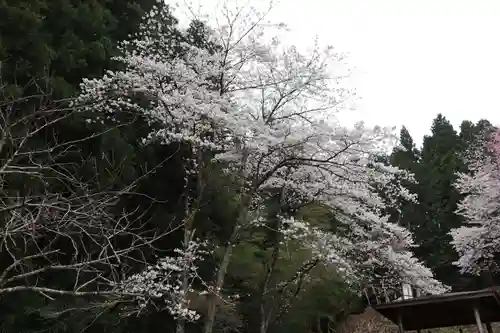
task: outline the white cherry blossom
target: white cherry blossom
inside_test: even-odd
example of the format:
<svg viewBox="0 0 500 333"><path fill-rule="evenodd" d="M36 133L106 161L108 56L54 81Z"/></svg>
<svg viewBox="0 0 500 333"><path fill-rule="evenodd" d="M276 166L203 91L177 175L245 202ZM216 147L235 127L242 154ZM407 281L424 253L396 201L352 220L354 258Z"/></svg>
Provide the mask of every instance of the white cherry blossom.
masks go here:
<svg viewBox="0 0 500 333"><path fill-rule="evenodd" d="M465 218L465 225L450 232L453 239L452 244L460 256L456 263L463 273L479 274L483 270L498 270L498 266L495 260L495 256L500 250L500 167L499 132L493 132L489 139L473 153L466 155L473 158L468 159L470 174L459 173L455 186L459 192L466 197L459 203L457 213Z"/></svg>
<svg viewBox="0 0 500 333"><path fill-rule="evenodd" d="M282 45L278 38L266 37L269 31L279 31L283 26L260 25L258 15L251 11L240 23L229 19L213 29L205 29L205 47L195 46L188 32L174 30L164 18L166 12L155 8L141 26L140 34L123 43L123 54L115 59L124 65L123 71L109 72L103 78L84 81L78 103L86 105L90 121L115 122L125 113L148 119L152 130L144 142L155 140L165 144L182 143L191 148L193 153L202 150L214 153L213 163L219 163L240 182L241 208L216 275L214 291L222 290L233 247L240 238L242 229L266 223L265 204L271 193L281 192L291 206L312 202L326 207L344 227L341 234L311 226L307 221L283 218L281 231L285 239L299 241L326 264L334 265L350 280L368 279L374 266L381 266L394 280L410 283L430 293L444 292L445 287L432 278L432 273L413 257L410 251L412 244L411 235L407 230L389 221L384 212L388 197L394 203L399 196L411 201L416 198L398 183L398 179L412 179L406 172L375 162L380 149L393 143L395 138L391 129L377 127L369 128L360 123L353 128L343 126L335 119L335 112L346 107L355 93L343 87L335 66L344 58L331 48L320 49L317 45L306 55L293 47ZM162 258L157 264L127 279L120 287L144 294L140 301L144 305L151 299L166 295L167 307L172 314L193 318L178 293L178 272L184 257ZM386 200L379 195L379 188L385 188ZM213 320L214 314L209 312L207 321ZM211 332L210 322L204 332Z"/></svg>

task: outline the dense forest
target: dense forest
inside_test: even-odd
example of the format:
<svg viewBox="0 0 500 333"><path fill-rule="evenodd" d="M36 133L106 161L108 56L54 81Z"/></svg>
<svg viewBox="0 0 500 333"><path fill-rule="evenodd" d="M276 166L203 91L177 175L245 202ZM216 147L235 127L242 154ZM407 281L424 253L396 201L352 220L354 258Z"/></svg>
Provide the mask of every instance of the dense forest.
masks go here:
<svg viewBox="0 0 500 333"><path fill-rule="evenodd" d="M279 41L286 26L266 22L266 13L250 8L222 8L217 26L194 16L186 29L181 28L170 7L161 0L0 0L0 332L167 332L330 333L351 314L361 312L367 306L362 290L371 283L395 289L405 282L427 294L484 287L495 283L497 238L499 135L487 119L475 123L464 120L457 132L443 114L437 115L421 147L417 147L406 127L398 135L387 128L369 128L360 123L352 127L341 126L332 115L346 106L356 93L342 86L342 73L336 74L336 67L344 58L329 47L324 49L315 44L306 54Z"/></svg>

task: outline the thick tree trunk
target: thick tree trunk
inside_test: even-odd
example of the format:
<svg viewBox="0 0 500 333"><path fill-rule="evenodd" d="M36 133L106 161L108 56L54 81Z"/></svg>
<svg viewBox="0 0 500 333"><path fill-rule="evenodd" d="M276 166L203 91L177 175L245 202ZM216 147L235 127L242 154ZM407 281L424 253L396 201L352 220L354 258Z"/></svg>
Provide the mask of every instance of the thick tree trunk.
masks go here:
<svg viewBox="0 0 500 333"><path fill-rule="evenodd" d="M266 308L268 298L266 297L269 289L269 285L271 281L279 256L280 252L280 244L281 238L278 232L282 226L279 220L275 226L276 234L274 239L273 250L271 258L271 262L267 268L263 283L262 282L261 293L260 315L261 319L260 328L260 333L267 333L273 310L275 303L281 301L280 297L277 299L270 298L272 299L268 303L272 303Z"/></svg>
<svg viewBox="0 0 500 333"><path fill-rule="evenodd" d="M189 216L188 218L191 221L187 221L186 226L184 230L184 248L186 251L188 247L194 233L192 229L192 220ZM184 293L184 297L183 301L186 302L186 298L188 293L189 283L189 267L187 266L183 268L182 277L182 289ZM185 325L186 321L182 318L178 318L176 326L176 333L185 333ZM187 306L187 304L184 305Z"/></svg>
<svg viewBox="0 0 500 333"><path fill-rule="evenodd" d="M204 326L204 333L212 333L217 309L217 301L224 285L225 279L232 255L233 247L237 242L239 235L239 228L247 223L248 217L249 207L254 191L246 192L245 187L245 182L244 167L247 161L248 153L243 149L242 154L241 165L238 173L242 182L240 185L241 200L238 214L238 218L226 245L223 257L217 272L215 283L212 287L215 289L210 293L207 309L207 313Z"/></svg>
<svg viewBox="0 0 500 333"><path fill-rule="evenodd" d="M232 255L232 249L233 245L230 241L225 248L224 255L218 270L216 278L216 282L214 286L214 290L209 297L208 307L207 311L207 315L205 321L204 333L212 333L213 328L217 309L217 298L219 297L219 293L222 289L227 271Z"/></svg>
<svg viewBox="0 0 500 333"><path fill-rule="evenodd" d="M197 162L200 167L196 183L196 189L197 195L193 205L191 206L189 202L189 185L187 181L185 185L184 202L184 215L183 219L184 225L184 235L183 242L184 252L187 251L194 236L195 231L194 226L194 220L202 199L204 185L203 176L203 169L204 167L202 154L199 152L197 155ZM190 265L186 264L182 273L182 285L184 306L189 306L187 303L187 299L189 284ZM178 318L176 325L176 333L184 333L185 331L186 320L183 318Z"/></svg>
<svg viewBox="0 0 500 333"><path fill-rule="evenodd" d="M268 328L268 316L266 316L264 304L261 304L261 318L260 329L260 333L266 333Z"/></svg>
<svg viewBox="0 0 500 333"><path fill-rule="evenodd" d="M242 199L237 222L229 238L225 248L223 257L218 269L215 282L213 286L214 290L210 293L207 309L207 315L205 319L204 333L212 333L217 309L217 301L220 293L224 285L225 279L232 255L233 247L236 243L238 239L240 226L245 225L248 218L248 207L250 202L251 196L247 194Z"/></svg>
<svg viewBox="0 0 500 333"><path fill-rule="evenodd" d="M266 294L267 294L270 281L276 264L279 253L279 245L275 245L275 249L273 251L272 262L266 273L265 279L261 290L260 319L261 320L260 327L260 333L267 333L268 328L269 326L269 322L271 318L273 308L272 304L266 308L267 300ZM281 300L276 300L271 299L271 303L275 301L277 302Z"/></svg>

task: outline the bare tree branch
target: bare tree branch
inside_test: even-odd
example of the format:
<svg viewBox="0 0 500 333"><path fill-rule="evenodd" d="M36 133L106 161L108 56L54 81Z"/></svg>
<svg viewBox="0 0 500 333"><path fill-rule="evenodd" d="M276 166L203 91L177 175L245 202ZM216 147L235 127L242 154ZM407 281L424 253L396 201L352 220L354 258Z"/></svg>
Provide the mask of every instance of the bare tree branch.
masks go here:
<svg viewBox="0 0 500 333"><path fill-rule="evenodd" d="M124 277L132 263L143 262L143 252L148 249L153 252L155 243L171 231L149 230L138 220L144 216L135 209L124 209L119 206L123 197L141 194L134 191L139 181L152 173L173 156L168 156L154 168L119 189L108 190L108 185L102 183L97 164L93 166L90 174L81 174L82 167L92 162L82 151L81 145L109 133L124 124L120 124L76 138L65 139L59 129L69 122L74 120L79 110L69 106L71 101L61 101L47 105L41 96L31 96L20 99L0 102L0 294L25 291L35 292L51 299L56 296L111 296L127 298L137 297L137 294L118 291L116 287ZM70 287L47 282L58 272L65 272L74 282ZM125 161L104 161L117 167L108 168L110 182L115 184Z"/></svg>

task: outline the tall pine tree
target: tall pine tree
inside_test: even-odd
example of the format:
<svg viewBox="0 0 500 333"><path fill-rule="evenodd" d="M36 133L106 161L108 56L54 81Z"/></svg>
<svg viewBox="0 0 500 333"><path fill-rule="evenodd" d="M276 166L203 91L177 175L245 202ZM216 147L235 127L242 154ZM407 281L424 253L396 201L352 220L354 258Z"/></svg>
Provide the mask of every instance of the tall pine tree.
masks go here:
<svg viewBox="0 0 500 333"><path fill-rule="evenodd" d="M112 56L117 55L116 48L118 41L125 39L128 35L137 31L141 17L152 7L156 0L135 0L126 2L115 0L0 0L0 86L7 86L9 94L18 95L47 93L54 94L58 97L69 97L74 93L83 77L100 77L105 69L113 68Z"/></svg>
<svg viewBox="0 0 500 333"><path fill-rule="evenodd" d="M399 168L407 170L416 175L419 175L419 165L420 153L416 147L412 137L406 127L403 126L400 132L400 145L394 149L390 157L390 164ZM401 204L400 212L392 212L393 219L397 220L399 224L404 226L413 231L416 227L416 223L423 218L420 207L419 207L418 203L409 202L405 202ZM405 186L414 193L418 193L418 184L410 183L406 182Z"/></svg>
<svg viewBox="0 0 500 333"><path fill-rule="evenodd" d="M459 137L450 122L440 114L434 119L431 129L431 136L424 136L421 158L421 166L419 170L418 179L420 184L419 197L424 216L415 229L415 237L420 245L416 252L435 271L436 275L452 286L459 287L459 277L458 270L452 264L457 258L455 253L449 244L451 239L448 233L450 229L461 225L461 220L454 212L461 197L452 185L456 178L456 172L461 170L463 166L459 156L460 146Z"/></svg>

